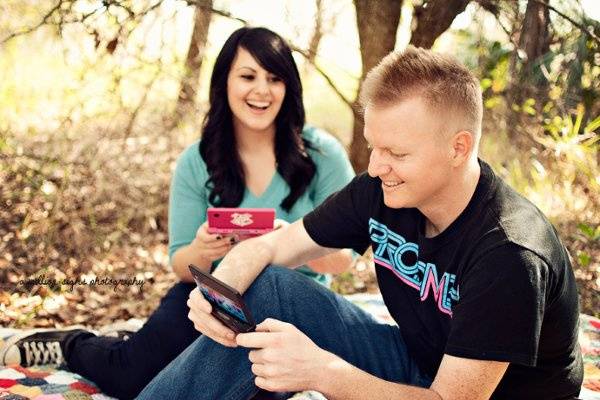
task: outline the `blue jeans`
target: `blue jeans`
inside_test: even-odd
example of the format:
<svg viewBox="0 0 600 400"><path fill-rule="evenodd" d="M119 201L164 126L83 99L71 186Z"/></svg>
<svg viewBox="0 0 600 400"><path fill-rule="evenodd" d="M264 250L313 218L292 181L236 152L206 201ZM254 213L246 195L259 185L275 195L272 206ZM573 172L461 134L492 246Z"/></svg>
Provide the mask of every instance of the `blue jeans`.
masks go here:
<svg viewBox="0 0 600 400"><path fill-rule="evenodd" d="M263 271L243 296L258 324L269 317L292 323L309 337L320 347L337 355L359 368L385 380L425 387L431 385L431 380L420 373L416 364L409 356L398 327L378 323L368 314L341 296L334 293L304 276L288 269L270 266ZM176 399L207 399L234 400L251 398L258 392L248 357L249 348L227 348L202 335L153 379L137 398L142 400L163 398Z"/></svg>

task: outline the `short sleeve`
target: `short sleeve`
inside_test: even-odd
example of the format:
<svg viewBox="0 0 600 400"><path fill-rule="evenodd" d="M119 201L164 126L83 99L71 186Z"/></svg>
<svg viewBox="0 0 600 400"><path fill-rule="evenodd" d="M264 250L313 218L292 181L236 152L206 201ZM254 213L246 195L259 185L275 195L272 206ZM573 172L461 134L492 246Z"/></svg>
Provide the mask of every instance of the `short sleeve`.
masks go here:
<svg viewBox="0 0 600 400"><path fill-rule="evenodd" d="M197 230L206 219L206 210L208 206L208 198L205 186L208 176L205 165L199 153L198 142L187 148L178 159L173 175L170 188L169 209L169 257L172 261L173 254L180 248L191 243L195 238Z"/></svg>
<svg viewBox="0 0 600 400"><path fill-rule="evenodd" d="M511 362L533 367L537 361L537 352L544 314L549 268L543 260L531 251L511 243L507 243L487 252L460 278L459 287L460 301L454 306L450 332L445 351L449 355L468 358Z"/></svg>
<svg viewBox="0 0 600 400"><path fill-rule="evenodd" d="M368 232L368 221L370 192L369 177L363 174L356 177L345 187L325 200L322 204L304 217L303 222L306 230L310 237L318 244L324 247L337 248L351 248L362 255L370 244Z"/></svg>
<svg viewBox="0 0 600 400"><path fill-rule="evenodd" d="M331 135L321 130L316 130L315 128L309 140L313 143L316 148L310 154L317 167L316 176L310 187L310 195L313 202L314 206L318 206L333 193L339 190L349 183L355 175L346 151L340 142Z"/></svg>

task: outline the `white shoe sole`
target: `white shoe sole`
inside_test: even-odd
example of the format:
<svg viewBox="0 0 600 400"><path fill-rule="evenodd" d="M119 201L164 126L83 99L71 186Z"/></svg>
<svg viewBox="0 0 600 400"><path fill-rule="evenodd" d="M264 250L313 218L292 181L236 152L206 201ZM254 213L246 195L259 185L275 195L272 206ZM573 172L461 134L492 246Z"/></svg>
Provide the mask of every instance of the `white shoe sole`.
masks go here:
<svg viewBox="0 0 600 400"><path fill-rule="evenodd" d="M84 325L74 325L63 329L61 328L38 328L21 330L17 330L18 333L11 336L5 340L3 345L0 349L0 366L5 366L14 364L21 365L21 354L16 344L22 339L37 333L61 331L62 332L67 332L82 329L88 330Z"/></svg>

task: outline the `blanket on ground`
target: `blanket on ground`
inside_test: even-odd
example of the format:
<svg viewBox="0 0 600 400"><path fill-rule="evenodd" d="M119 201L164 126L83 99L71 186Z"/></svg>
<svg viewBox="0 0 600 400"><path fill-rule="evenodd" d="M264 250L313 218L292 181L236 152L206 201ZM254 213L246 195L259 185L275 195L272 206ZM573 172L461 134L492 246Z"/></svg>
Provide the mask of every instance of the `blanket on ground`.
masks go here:
<svg viewBox="0 0 600 400"><path fill-rule="evenodd" d="M0 368L0 400L108 400L113 399L101 393L94 383L78 375L65 370L57 369L48 366L25 368L14 365ZM587 400L600 400L600 320L586 315L581 315L579 337L585 364L585 377L580 398ZM376 294L358 294L347 296L350 300L372 314L379 320L386 323L393 323L380 296ZM303 392L295 395L293 400L327 400L317 392ZM9 329L0 329L0 345L14 331Z"/></svg>

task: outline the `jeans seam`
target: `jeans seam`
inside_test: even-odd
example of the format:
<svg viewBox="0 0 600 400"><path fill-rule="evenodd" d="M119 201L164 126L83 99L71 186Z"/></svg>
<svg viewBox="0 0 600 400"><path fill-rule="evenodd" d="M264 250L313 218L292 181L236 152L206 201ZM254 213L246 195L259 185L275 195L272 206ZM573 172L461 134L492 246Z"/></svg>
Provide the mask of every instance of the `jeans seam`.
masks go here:
<svg viewBox="0 0 600 400"><path fill-rule="evenodd" d="M253 376L251 379L247 380L233 389L229 391L225 397L226 399L235 400L239 400L240 398L239 396L245 391L246 391L248 386L251 386L255 378Z"/></svg>

